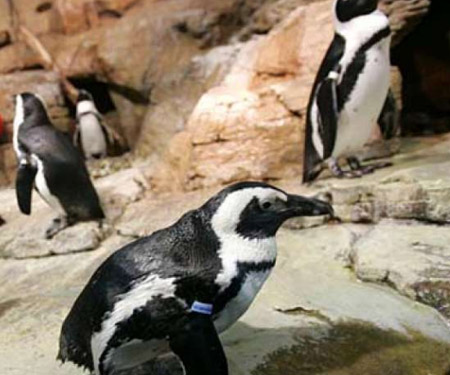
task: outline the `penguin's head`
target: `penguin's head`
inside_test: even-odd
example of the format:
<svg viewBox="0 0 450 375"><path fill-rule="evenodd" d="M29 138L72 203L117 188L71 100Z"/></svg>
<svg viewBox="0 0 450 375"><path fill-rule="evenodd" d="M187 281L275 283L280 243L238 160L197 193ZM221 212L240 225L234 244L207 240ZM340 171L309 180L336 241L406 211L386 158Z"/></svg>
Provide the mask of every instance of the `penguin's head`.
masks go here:
<svg viewBox="0 0 450 375"><path fill-rule="evenodd" d="M28 126L35 126L44 125L49 123L49 119L45 102L40 95L26 92L20 94L15 97L15 108L14 127L19 126L24 123Z"/></svg>
<svg viewBox="0 0 450 375"><path fill-rule="evenodd" d="M360 16L366 15L371 13L377 10L378 0L335 0L334 6L335 16L339 24L340 23L344 23L349 21Z"/></svg>
<svg viewBox="0 0 450 375"><path fill-rule="evenodd" d="M93 96L88 91L84 90L79 90L78 96L77 99L77 103L84 101L92 101L93 103Z"/></svg>
<svg viewBox="0 0 450 375"><path fill-rule="evenodd" d="M212 214L211 223L215 232L220 235L239 235L244 238L259 239L273 237L284 221L292 217L305 216L332 215L333 210L330 204L313 198L308 198L296 195L292 195L268 184L259 182L242 182L226 188L219 193L209 201L205 205Z"/></svg>

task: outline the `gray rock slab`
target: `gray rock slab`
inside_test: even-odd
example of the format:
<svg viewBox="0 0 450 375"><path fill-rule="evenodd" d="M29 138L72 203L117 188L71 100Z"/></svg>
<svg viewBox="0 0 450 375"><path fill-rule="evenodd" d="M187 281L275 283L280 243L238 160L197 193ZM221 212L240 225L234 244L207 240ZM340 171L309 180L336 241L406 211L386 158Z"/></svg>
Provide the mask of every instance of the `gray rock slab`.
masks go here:
<svg viewBox="0 0 450 375"><path fill-rule="evenodd" d="M353 261L357 276L362 280L389 284L402 293L414 299L421 300L441 310L446 316L450 318L450 297L449 293L450 283L450 230L446 227L429 224L422 224L415 222L402 222L386 220L376 226L356 243L353 250Z"/></svg>

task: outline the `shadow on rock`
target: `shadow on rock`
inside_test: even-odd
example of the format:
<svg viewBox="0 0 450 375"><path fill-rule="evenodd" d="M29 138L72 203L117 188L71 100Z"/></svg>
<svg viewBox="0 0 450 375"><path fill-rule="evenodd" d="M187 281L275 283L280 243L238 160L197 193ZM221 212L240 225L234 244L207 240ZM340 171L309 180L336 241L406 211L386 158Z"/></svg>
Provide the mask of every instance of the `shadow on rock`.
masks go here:
<svg viewBox="0 0 450 375"><path fill-rule="evenodd" d="M286 327L275 329L257 329L241 322L222 339L225 344L230 365L230 374L273 375L310 375L314 374L327 375L421 375L425 374L450 375L450 345L431 339L412 331L407 335L391 330L384 330L362 321L346 321L331 326L318 324L302 328ZM113 375L183 375L182 368L174 356L153 361L132 370L118 372ZM248 371L247 358L261 357L261 352L269 353L262 357L259 365ZM288 343L294 341L294 345L284 346L283 342ZM279 349L272 350L275 344L279 344Z"/></svg>
<svg viewBox="0 0 450 375"><path fill-rule="evenodd" d="M251 375L310 375L314 374L329 375L401 375L446 374L450 366L450 345L430 339L418 333L410 331L408 336L392 330L384 330L369 324L357 321L339 323L331 327L326 334L321 337L308 334L304 335L301 329L294 332L294 339L299 343L289 348L282 348L266 356L264 362L251 371Z"/></svg>

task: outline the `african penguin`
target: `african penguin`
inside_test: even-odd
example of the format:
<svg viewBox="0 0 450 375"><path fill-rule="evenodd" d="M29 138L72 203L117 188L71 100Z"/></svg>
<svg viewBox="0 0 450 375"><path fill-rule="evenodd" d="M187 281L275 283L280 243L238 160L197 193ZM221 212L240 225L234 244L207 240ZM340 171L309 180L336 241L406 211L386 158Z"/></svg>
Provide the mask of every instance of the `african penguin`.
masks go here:
<svg viewBox="0 0 450 375"><path fill-rule="evenodd" d="M13 145L18 161L18 171L16 181L16 193L19 207L22 212L27 215L31 213L31 201L33 186L40 195L59 215L53 222L46 232L46 238L50 238L66 227L78 221L97 220L104 218L98 196L92 183L82 157L78 150L73 146L68 137L53 127L48 116L44 101L36 95L31 93L23 93L16 96L16 105L13 129Z"/></svg>
<svg viewBox="0 0 450 375"><path fill-rule="evenodd" d="M100 375L109 375L120 369L131 368L156 356L172 351L179 357L187 375L227 375L227 363L218 335L232 325L248 308L274 267L277 254L275 235L282 223L291 217L332 214L332 207L323 201L289 194L267 184L255 182L242 182L224 189L199 208L185 213L175 224L129 244L112 254L96 271L78 297L63 324L60 339L59 360L71 361Z"/></svg>
<svg viewBox="0 0 450 375"><path fill-rule="evenodd" d="M88 92L84 90L80 90L77 100L76 111L77 126L74 136L74 141L75 145L81 148L86 159L97 159L107 157L108 134L103 123L102 117L95 105L92 95Z"/></svg>
<svg viewBox="0 0 450 375"><path fill-rule="evenodd" d="M381 11L377 10L377 0L335 0L333 5L334 13L335 36L322 62L313 86L307 110L307 117L304 154L303 182L313 181L320 173L325 162L335 175L341 177L358 177L388 164L381 164L363 167L354 155L370 138L373 133L388 92L390 76L390 34L389 20ZM343 171L336 161L341 157L346 157L352 171Z"/></svg>

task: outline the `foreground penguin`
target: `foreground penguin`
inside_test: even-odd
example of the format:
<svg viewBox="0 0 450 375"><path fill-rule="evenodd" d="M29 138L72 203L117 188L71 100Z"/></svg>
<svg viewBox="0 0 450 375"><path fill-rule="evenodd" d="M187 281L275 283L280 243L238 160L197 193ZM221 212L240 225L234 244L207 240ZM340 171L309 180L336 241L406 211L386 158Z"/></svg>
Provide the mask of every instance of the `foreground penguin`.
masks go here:
<svg viewBox="0 0 450 375"><path fill-rule="evenodd" d="M179 357L187 375L228 375L227 362L218 335L232 325L248 308L275 265L277 251L275 235L282 223L291 217L332 214L331 205L321 201L288 194L267 184L252 182L244 182L226 188L213 197L201 207L185 214L173 225L127 245L110 256L96 271L74 304L63 325L60 340L59 359L71 361L100 375L109 375L120 369L130 368L171 350Z"/></svg>
<svg viewBox="0 0 450 375"><path fill-rule="evenodd" d="M303 182L313 181L322 170L323 164L327 163L334 175L341 177L358 177L388 164L381 164L363 167L354 155L369 140L375 129L377 119L380 114L388 92L390 76L390 31L388 18L377 7L377 0L334 0L334 19L336 33L321 65L313 87L307 111ZM343 171L336 162L339 157L346 157L351 170Z"/></svg>
<svg viewBox="0 0 450 375"><path fill-rule="evenodd" d="M86 159L99 159L107 156L108 138L108 134L102 120L102 117L95 105L92 95L88 92L84 90L80 90L77 100L76 111L77 126L74 137L74 142L82 151Z"/></svg>
<svg viewBox="0 0 450 375"><path fill-rule="evenodd" d="M50 206L58 212L60 216L56 218L46 232L46 237L50 238L63 229L78 221L102 219L104 215L96 192L93 186L81 155L72 144L68 137L53 127L48 116L44 102L36 95L29 93L24 93L16 96L16 109L14 121L14 129L13 144L18 160L18 171L16 181L16 195L21 212L27 215L31 213L31 201L33 186Z"/></svg>

